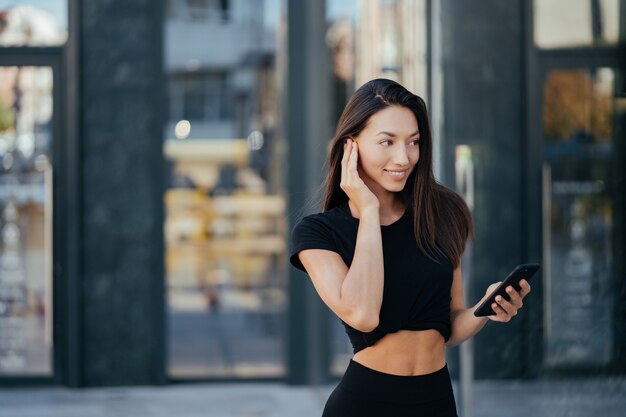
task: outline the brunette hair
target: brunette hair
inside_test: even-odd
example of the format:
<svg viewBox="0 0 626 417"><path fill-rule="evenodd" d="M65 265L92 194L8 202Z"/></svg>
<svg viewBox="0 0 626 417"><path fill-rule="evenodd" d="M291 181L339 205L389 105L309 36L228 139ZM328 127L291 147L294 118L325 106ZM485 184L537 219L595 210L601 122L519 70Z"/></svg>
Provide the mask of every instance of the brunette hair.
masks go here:
<svg viewBox="0 0 626 417"><path fill-rule="evenodd" d="M427 256L434 260L444 255L454 266L458 266L467 240L473 233L473 223L468 207L459 195L435 180L432 170L432 138L426 106L423 100L396 82L386 79L374 79L361 86L350 98L339 120L334 138L331 143L328 174L325 183L324 212L347 201L348 197L340 187L341 171L341 162L343 154L343 144L347 139L357 137L366 126L370 117L379 111L390 106L402 106L412 111L416 118L420 134L419 148L420 154L418 163L408 178L403 190L398 193L406 208L413 215L414 233L418 247Z"/></svg>

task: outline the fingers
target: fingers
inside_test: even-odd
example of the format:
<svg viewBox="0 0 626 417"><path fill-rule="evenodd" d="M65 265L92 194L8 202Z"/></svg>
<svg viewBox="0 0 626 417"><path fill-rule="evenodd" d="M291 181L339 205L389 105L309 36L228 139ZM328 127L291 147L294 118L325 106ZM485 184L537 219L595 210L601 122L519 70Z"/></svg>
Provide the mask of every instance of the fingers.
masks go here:
<svg viewBox="0 0 626 417"><path fill-rule="evenodd" d="M517 309L511 309L511 305L505 299L500 296L498 296L495 303L492 303L492 309L496 314L488 317L492 320L500 322L509 322L517 313Z"/></svg>
<svg viewBox="0 0 626 417"><path fill-rule="evenodd" d="M343 154L341 162L342 170L342 180L347 179L346 174L351 173L350 170L356 170L358 155L357 143L350 139L347 139L343 146Z"/></svg>
<svg viewBox="0 0 626 417"><path fill-rule="evenodd" d="M508 302L503 296L497 296L492 306L492 308L496 314L495 320L500 321L507 322L517 315L519 310L523 307L523 298L530 290L530 285L524 280L524 285L520 284L521 288L519 292L515 290L511 285L506 288L506 292L509 297Z"/></svg>
<svg viewBox="0 0 626 417"><path fill-rule="evenodd" d="M523 278L520 282L520 288L521 286L520 294L521 298L523 298L531 292L531 287L529 283L524 279Z"/></svg>
<svg viewBox="0 0 626 417"><path fill-rule="evenodd" d="M505 298L501 296L497 296L496 299L496 303L499 308L504 311L505 314L511 317L513 317L517 315L518 308L513 304L505 299Z"/></svg>
<svg viewBox="0 0 626 417"><path fill-rule="evenodd" d="M344 153L341 162L342 167L341 174L341 188L345 191L344 187L352 183L357 179L359 179L357 168L358 154L358 146L356 142L349 138L344 144Z"/></svg>
<svg viewBox="0 0 626 417"><path fill-rule="evenodd" d="M356 175L358 176L357 170L358 150L357 143L352 141L352 144L349 157L347 164L348 172L349 175Z"/></svg>
<svg viewBox="0 0 626 417"><path fill-rule="evenodd" d="M508 286L505 291L509 298L508 302L504 297L498 295L495 300L495 303L492 304L492 308L495 314L489 318L494 321L507 322L509 321L514 317L523 306L523 298L532 290L527 280L522 279L520 282L520 290L516 291L512 286Z"/></svg>
<svg viewBox="0 0 626 417"><path fill-rule="evenodd" d="M351 151L352 144L350 139L349 139L344 142L343 147L343 154L341 162L341 183L344 184L346 179L347 166L349 158Z"/></svg>
<svg viewBox="0 0 626 417"><path fill-rule="evenodd" d="M512 307L516 309L520 309L523 305L522 298L520 294L511 286L506 287L506 292L509 298L508 302Z"/></svg>
<svg viewBox="0 0 626 417"><path fill-rule="evenodd" d="M495 313L495 315L491 316L489 316L490 319L495 321L506 322L510 321L510 317L507 313L501 306L496 303L492 303L492 309Z"/></svg>
<svg viewBox="0 0 626 417"><path fill-rule="evenodd" d="M510 304L517 309L520 309L523 305L523 298L530 293L531 289L529 283L525 280L520 280L520 291L515 290L511 285L506 288L506 292L508 295Z"/></svg>

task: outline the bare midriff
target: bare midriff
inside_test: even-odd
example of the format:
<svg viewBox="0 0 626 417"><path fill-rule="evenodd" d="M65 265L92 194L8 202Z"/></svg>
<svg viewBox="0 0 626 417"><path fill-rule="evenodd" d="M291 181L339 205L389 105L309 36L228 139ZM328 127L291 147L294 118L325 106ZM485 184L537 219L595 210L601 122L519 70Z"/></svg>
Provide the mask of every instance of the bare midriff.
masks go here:
<svg viewBox="0 0 626 417"><path fill-rule="evenodd" d="M353 360L371 369L389 374L405 376L426 375L437 371L445 367L445 341L441 333L435 330L402 330L386 335L372 346L366 348L356 353Z"/></svg>

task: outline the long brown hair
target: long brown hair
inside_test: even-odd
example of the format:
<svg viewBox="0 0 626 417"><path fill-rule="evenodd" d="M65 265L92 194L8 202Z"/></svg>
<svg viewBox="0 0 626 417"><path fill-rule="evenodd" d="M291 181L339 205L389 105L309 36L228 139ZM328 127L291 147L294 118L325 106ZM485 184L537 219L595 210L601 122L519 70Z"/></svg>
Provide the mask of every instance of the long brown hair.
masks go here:
<svg viewBox="0 0 626 417"><path fill-rule="evenodd" d="M432 168L432 138L426 105L422 99L394 81L385 79L374 79L361 86L352 96L346 106L338 123L335 135L332 140L329 158L329 170L325 183L324 212L349 200L339 185L341 177L341 161L343 154L343 143L349 138L358 136L364 128L372 115L389 106L395 105L405 107L412 111L416 118L420 134L419 148L420 157L403 190L398 193L407 210L411 211L414 222L414 232L419 249L433 260L441 256L448 258L454 265L458 267L467 240L473 233L473 223L468 207L460 196L434 179Z"/></svg>

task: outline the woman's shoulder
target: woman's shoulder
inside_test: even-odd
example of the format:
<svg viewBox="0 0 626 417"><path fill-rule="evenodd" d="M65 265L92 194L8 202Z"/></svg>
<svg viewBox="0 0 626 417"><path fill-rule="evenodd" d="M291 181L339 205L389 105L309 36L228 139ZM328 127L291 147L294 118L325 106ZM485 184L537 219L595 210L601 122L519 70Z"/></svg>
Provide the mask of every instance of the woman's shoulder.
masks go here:
<svg viewBox="0 0 626 417"><path fill-rule="evenodd" d="M343 256L346 250L344 242L347 240L354 240L354 236L356 232L348 221L341 207L335 207L326 211L312 214L306 216L296 223L292 231L291 257L290 258L292 264L303 271L304 269L297 255L301 251L307 249L324 249L336 252Z"/></svg>
<svg viewBox="0 0 626 417"><path fill-rule="evenodd" d="M296 227L300 225L312 225L319 224L333 227L345 224L346 220L350 220L351 216L348 216L346 211L347 207L347 203L343 203L326 211L310 214L305 216L296 222Z"/></svg>

